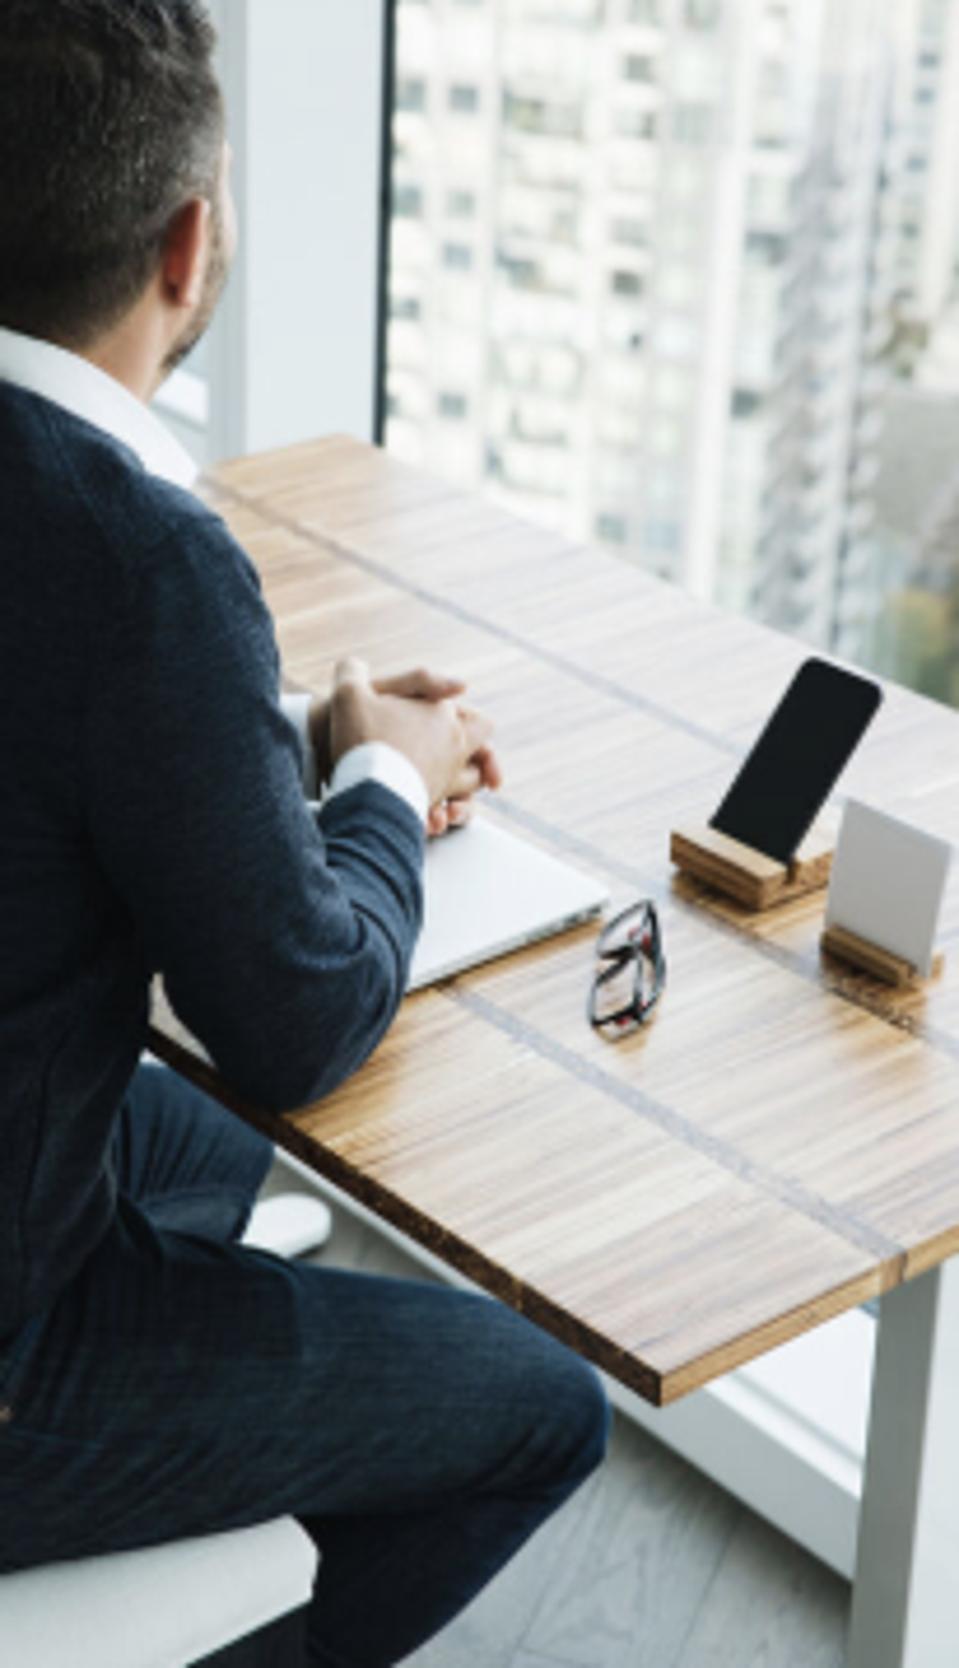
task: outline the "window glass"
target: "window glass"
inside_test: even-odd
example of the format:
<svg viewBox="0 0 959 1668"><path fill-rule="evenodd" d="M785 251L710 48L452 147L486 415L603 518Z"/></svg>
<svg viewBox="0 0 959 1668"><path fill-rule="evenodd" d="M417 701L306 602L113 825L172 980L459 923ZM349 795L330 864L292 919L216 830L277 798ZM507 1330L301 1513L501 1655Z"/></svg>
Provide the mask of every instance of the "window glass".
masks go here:
<svg viewBox="0 0 959 1668"><path fill-rule="evenodd" d="M748 30L733 0L398 0L388 301L386 444L415 462L428 458L467 488L507 495L511 507L683 583L691 575L717 599L959 706L959 122L959 1L876 7L756 0ZM795 527L815 528L796 561Z"/></svg>

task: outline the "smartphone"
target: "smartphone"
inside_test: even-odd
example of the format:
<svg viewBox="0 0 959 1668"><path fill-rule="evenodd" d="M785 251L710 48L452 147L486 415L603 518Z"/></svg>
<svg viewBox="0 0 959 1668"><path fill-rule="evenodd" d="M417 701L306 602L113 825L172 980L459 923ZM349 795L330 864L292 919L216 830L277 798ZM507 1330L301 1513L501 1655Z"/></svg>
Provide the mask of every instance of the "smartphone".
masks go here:
<svg viewBox="0 0 959 1668"><path fill-rule="evenodd" d="M711 826L780 861L788 862L794 855L878 709L883 695L877 683L812 657L802 664L711 820Z"/></svg>

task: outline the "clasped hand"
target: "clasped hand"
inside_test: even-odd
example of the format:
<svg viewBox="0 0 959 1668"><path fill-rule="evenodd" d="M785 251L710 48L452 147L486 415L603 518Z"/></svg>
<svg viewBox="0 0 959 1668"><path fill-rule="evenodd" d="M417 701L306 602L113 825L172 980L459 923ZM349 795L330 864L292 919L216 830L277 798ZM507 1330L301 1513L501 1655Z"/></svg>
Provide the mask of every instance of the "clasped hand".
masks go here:
<svg viewBox="0 0 959 1668"><path fill-rule="evenodd" d="M422 668L390 678L371 680L366 663L350 656L336 664L332 695L316 700L310 712L310 728L321 783L328 781L339 758L357 744L378 741L397 747L420 771L429 793L428 833L435 836L470 821L475 793L482 788L498 789L502 781L501 767L491 744L493 726L485 716L461 702L466 686L461 679L441 677Z"/></svg>

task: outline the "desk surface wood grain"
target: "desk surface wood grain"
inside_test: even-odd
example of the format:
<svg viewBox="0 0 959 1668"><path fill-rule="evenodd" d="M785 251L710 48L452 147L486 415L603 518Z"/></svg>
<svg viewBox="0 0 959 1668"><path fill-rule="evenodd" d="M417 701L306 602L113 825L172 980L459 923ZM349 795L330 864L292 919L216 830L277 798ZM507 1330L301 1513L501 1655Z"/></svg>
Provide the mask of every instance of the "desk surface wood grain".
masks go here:
<svg viewBox="0 0 959 1668"><path fill-rule="evenodd" d="M654 1402L667 1403L778 1343L938 1263L959 1248L959 885L950 885L944 921L945 968L930 985L898 993L821 955L822 896L797 900L757 919L670 869L669 829L708 815L805 652L801 644L745 620L719 613L593 548L573 545L353 441L335 438L222 467L209 495L259 566L291 684L321 690L342 652L362 654L379 674L424 663L466 676L471 698L494 716L507 780L483 812L607 881L616 908L644 893L660 902L671 978L654 1024L615 1046L589 1031L584 1015L595 929L581 928L408 998L385 1042L353 1080L322 1102L280 1120L238 1102L164 1010L156 1014L155 1050L375 1210ZM841 786L950 839L959 819L959 715L894 686Z"/></svg>

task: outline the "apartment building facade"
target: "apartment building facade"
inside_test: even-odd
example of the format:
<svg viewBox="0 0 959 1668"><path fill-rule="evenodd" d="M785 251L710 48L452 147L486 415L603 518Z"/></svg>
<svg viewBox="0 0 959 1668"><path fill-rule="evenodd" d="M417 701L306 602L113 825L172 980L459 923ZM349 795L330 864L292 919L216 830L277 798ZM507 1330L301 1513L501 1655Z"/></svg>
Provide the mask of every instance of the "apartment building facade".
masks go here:
<svg viewBox="0 0 959 1668"><path fill-rule="evenodd" d="M882 402L902 271L906 125L913 115L920 0L911 25L875 0L592 0L399 0L394 130L387 441L391 448L576 539L596 539L693 591L853 654L878 604L871 517Z"/></svg>

